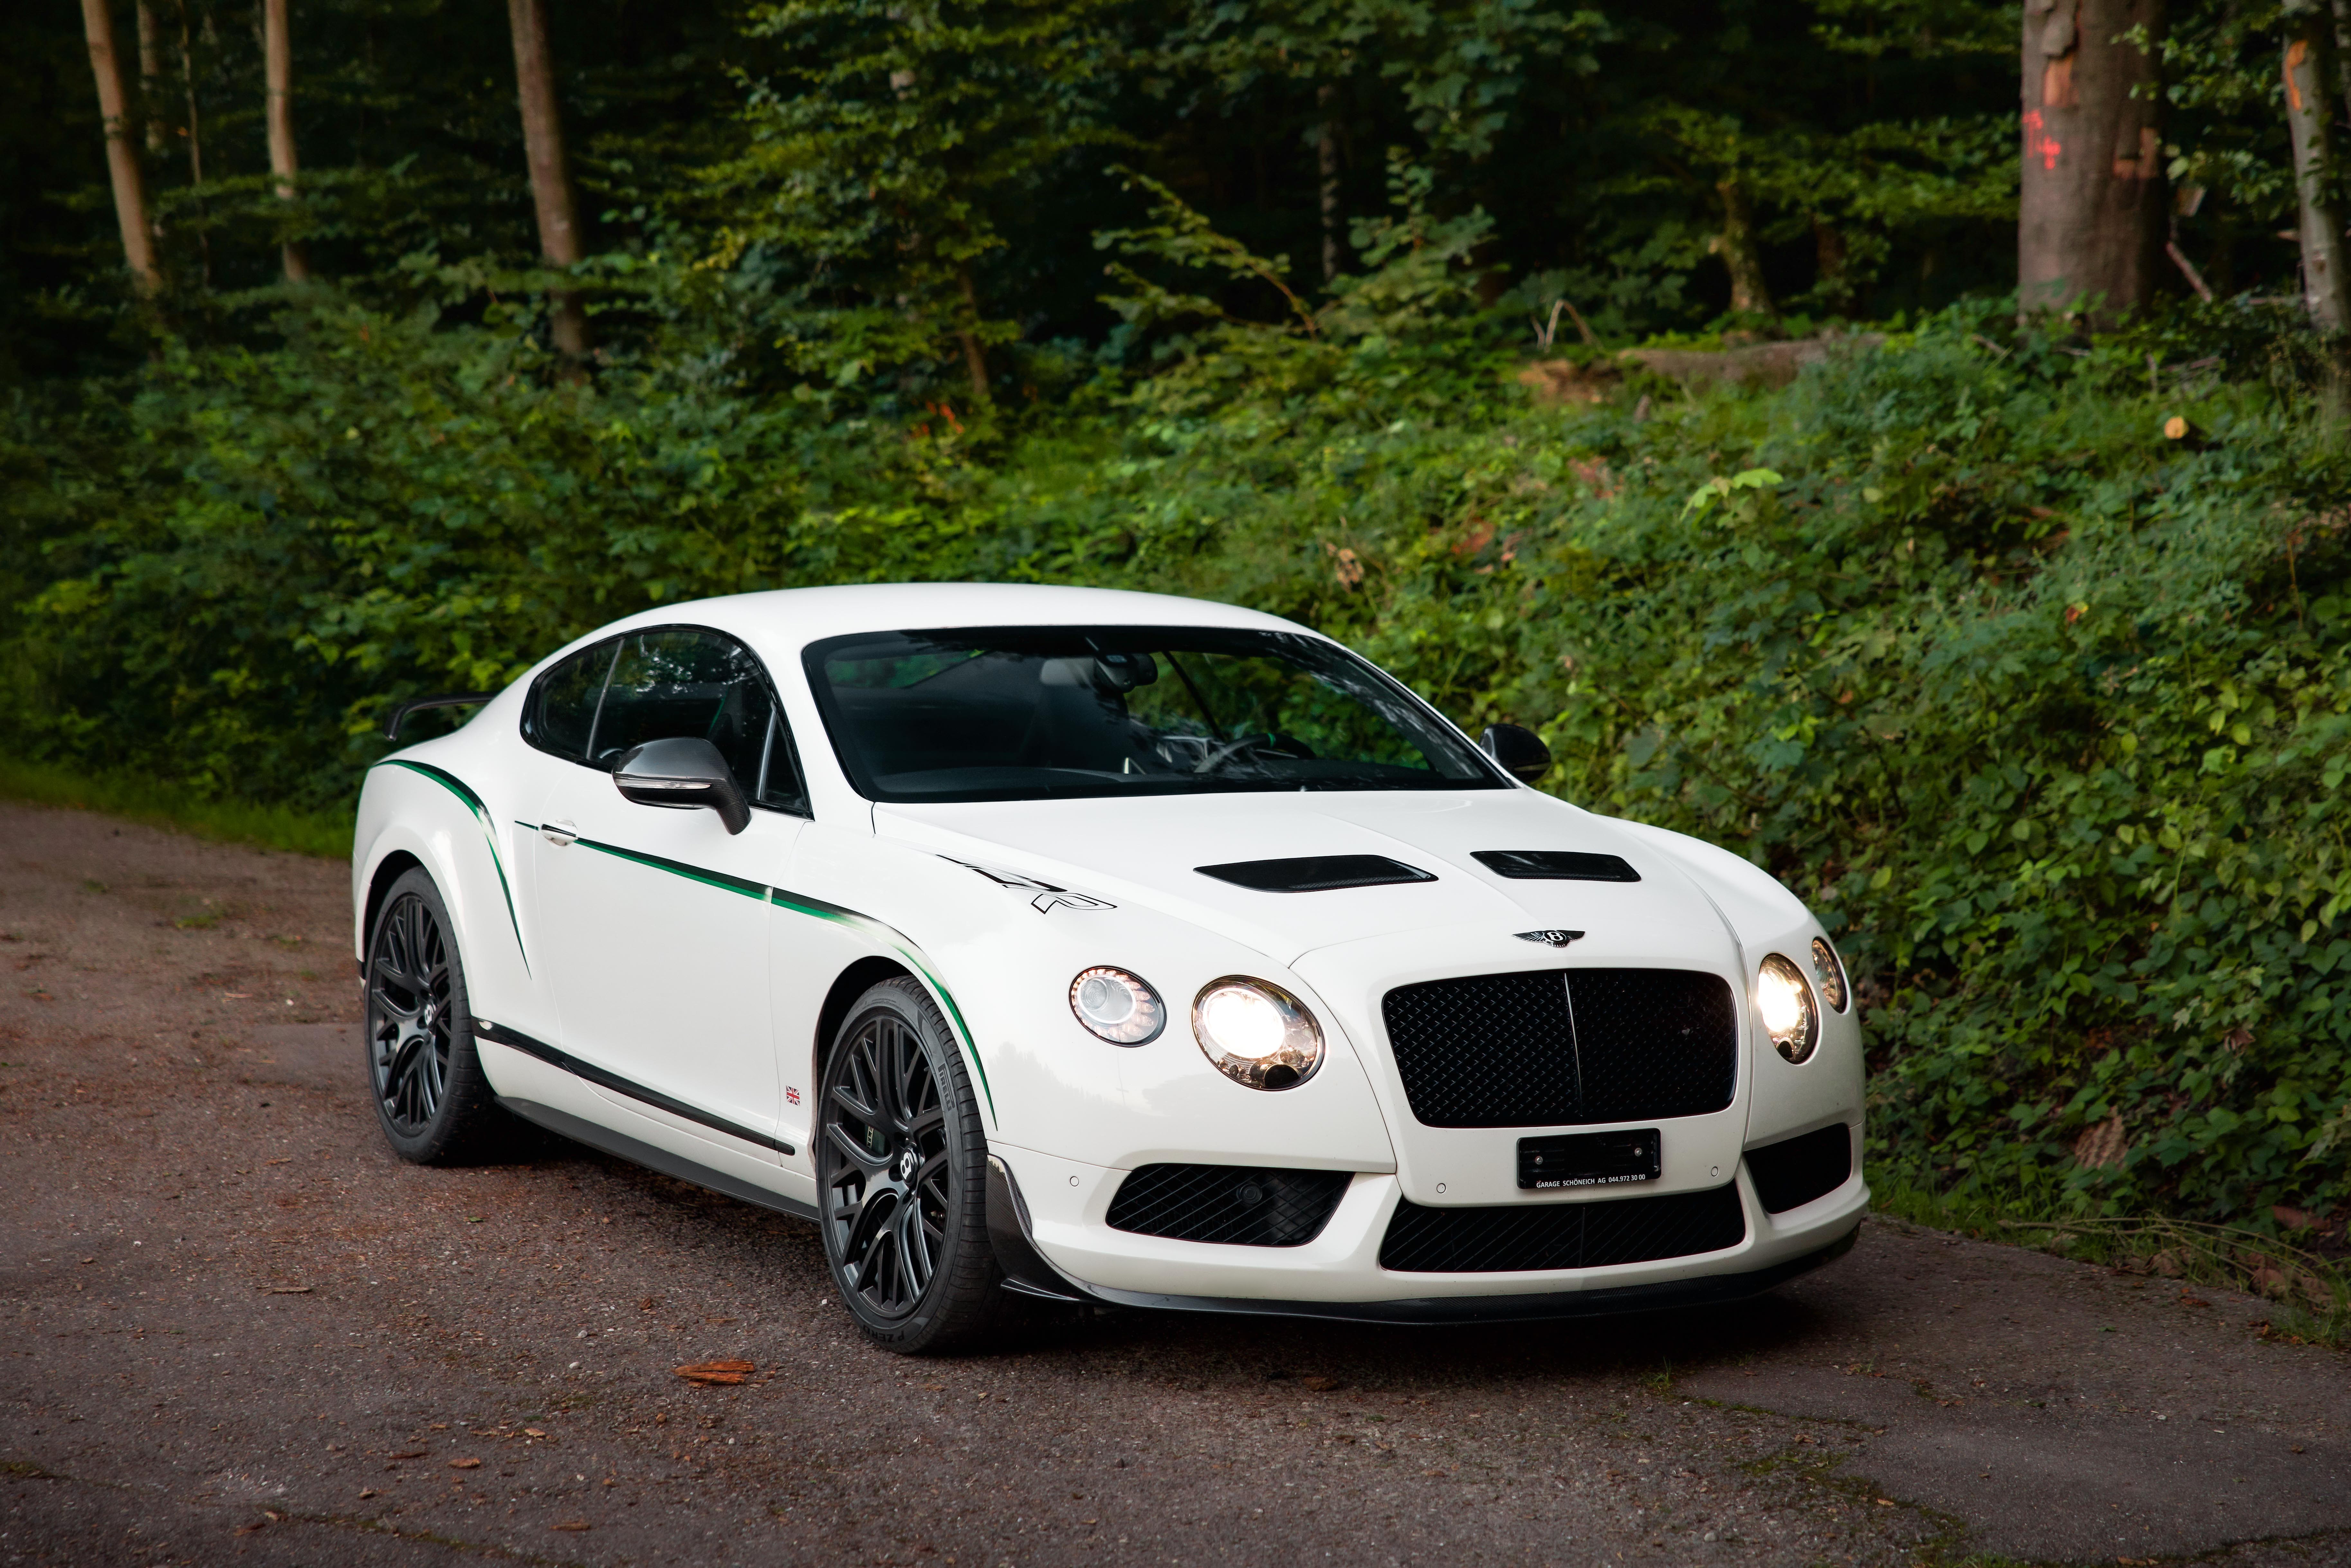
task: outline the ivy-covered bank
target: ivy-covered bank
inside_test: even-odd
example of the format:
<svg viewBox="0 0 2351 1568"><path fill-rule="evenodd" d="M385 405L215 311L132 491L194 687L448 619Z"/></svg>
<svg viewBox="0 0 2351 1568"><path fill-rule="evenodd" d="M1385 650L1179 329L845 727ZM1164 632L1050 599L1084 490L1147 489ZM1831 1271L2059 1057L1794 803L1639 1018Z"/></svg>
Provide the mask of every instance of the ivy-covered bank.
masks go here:
<svg viewBox="0 0 2351 1568"><path fill-rule="evenodd" d="M1120 356L1030 350L999 404L887 413L827 389L753 399L687 355L559 380L519 335L316 306L271 350L176 350L123 386L84 382L79 404L19 401L0 449L5 651L0 727L19 760L144 773L204 791L319 807L348 800L383 706L402 695L496 683L574 632L645 604L763 586L933 576L1107 583L1231 598L1316 623L1397 670L1467 726L1506 717L1541 728L1562 761L1546 786L1568 799L1734 845L1815 903L1847 954L1867 1012L1879 1167L1918 1186L2275 1228L2275 1203L2323 1212L2351 1197L2351 872L2344 839L2351 655L2345 564L2351 455L2321 366L2293 336L2227 306L2097 341L2017 335L2003 309L1966 308L1836 354L1780 392L1709 391L1643 372L1550 380L1598 399L1544 405L1517 382L1524 326L1478 313L1440 236L1343 287L1308 325L1167 329L1183 302L1137 283Z"/></svg>

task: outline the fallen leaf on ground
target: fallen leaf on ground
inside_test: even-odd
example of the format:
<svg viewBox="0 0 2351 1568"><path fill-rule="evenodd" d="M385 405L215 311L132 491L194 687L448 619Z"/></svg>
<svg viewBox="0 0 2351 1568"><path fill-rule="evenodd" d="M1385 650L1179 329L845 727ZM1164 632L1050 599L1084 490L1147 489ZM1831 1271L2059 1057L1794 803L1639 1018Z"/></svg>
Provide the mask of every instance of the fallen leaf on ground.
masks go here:
<svg viewBox="0 0 2351 1568"><path fill-rule="evenodd" d="M364 1500L379 1495L375 1489L361 1489L358 1495L360 1499Z"/></svg>
<svg viewBox="0 0 2351 1568"><path fill-rule="evenodd" d="M755 1363L746 1360L715 1359L673 1368L675 1375L690 1382L702 1385L739 1385L756 1369Z"/></svg>
<svg viewBox="0 0 2351 1568"><path fill-rule="evenodd" d="M286 1294L313 1293L314 1287L306 1285L299 1287L270 1286L262 1287L265 1293Z"/></svg>
<svg viewBox="0 0 2351 1568"><path fill-rule="evenodd" d="M525 1427L525 1432L528 1437L535 1438L546 1437L547 1432L535 1427Z"/></svg>
<svg viewBox="0 0 2351 1568"><path fill-rule="evenodd" d="M459 1458L448 1461L449 1467L454 1469L465 1469L479 1468L483 1462L477 1458Z"/></svg>
<svg viewBox="0 0 2351 1568"><path fill-rule="evenodd" d="M413 1450L392 1453L387 1457L392 1459L397 1460L425 1457L427 1450Z"/></svg>
<svg viewBox="0 0 2351 1568"><path fill-rule="evenodd" d="M561 1531L586 1531L591 1528L589 1522L582 1521L561 1521L552 1524L549 1529Z"/></svg>

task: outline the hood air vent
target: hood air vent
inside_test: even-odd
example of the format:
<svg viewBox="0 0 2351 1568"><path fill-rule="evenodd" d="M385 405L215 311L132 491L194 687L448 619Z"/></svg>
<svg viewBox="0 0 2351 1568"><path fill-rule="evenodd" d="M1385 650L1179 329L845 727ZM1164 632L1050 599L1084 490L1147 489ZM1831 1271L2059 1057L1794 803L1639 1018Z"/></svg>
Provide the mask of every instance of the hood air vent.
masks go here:
<svg viewBox="0 0 2351 1568"><path fill-rule="evenodd" d="M1626 883L1641 882L1640 874L1620 856L1600 853L1545 851L1474 851L1471 857L1502 878L1525 880L1573 880Z"/></svg>
<svg viewBox="0 0 2351 1568"><path fill-rule="evenodd" d="M1275 859L1196 867L1198 873L1257 891L1289 893L1333 890L1388 884L1431 882L1437 880L1433 874L1384 856L1367 854Z"/></svg>

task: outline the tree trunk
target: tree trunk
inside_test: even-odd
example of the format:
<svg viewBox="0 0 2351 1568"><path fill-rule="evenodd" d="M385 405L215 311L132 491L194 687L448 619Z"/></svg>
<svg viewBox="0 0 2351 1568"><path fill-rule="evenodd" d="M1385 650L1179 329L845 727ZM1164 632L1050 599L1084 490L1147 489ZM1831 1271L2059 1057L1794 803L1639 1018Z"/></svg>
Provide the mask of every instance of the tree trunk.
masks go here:
<svg viewBox="0 0 2351 1568"><path fill-rule="evenodd" d="M1767 285L1755 236L1750 200L1736 178L1718 182L1717 189L1723 206L1722 226L1713 247L1723 260L1729 274L1731 311L1772 317L1778 314Z"/></svg>
<svg viewBox="0 0 2351 1568"><path fill-rule="evenodd" d="M510 24L517 73L518 97L542 254L551 267L567 270L581 261L582 248L568 169L548 32L545 0L509 0ZM550 339L558 354L575 366L590 352L590 337L583 306L578 293L561 288L551 293Z"/></svg>
<svg viewBox="0 0 2351 1568"><path fill-rule="evenodd" d="M1820 298L1833 312L1842 316L1852 315L1855 303L1847 243L1842 232L1815 213L1812 220L1815 242L1817 287Z"/></svg>
<svg viewBox="0 0 2351 1568"><path fill-rule="evenodd" d="M2333 0L2334 28L2338 81L2347 108L2351 108L2351 0Z"/></svg>
<svg viewBox="0 0 2351 1568"><path fill-rule="evenodd" d="M277 197L290 204L298 199L295 180L298 171L290 97L291 53L287 0L263 0L263 15L267 146ZM282 246L283 271L288 283L303 283L311 277L305 248L298 240L287 239Z"/></svg>
<svg viewBox="0 0 2351 1568"><path fill-rule="evenodd" d="M2150 47L2161 39L2162 0L2024 0L2022 64L2022 155L2019 219L2020 317L2090 306L2094 320L2105 324L2151 298L2166 230L2158 110L2151 53L2117 37L2137 26L2145 28Z"/></svg>
<svg viewBox="0 0 2351 1568"><path fill-rule="evenodd" d="M2333 56L2333 19L2325 6L2304 0L2286 8L2283 76L2296 178L2304 290L2312 322L2325 334L2339 335L2351 326L2351 292L2346 292L2343 234L2331 191L2332 125L2338 83Z"/></svg>
<svg viewBox="0 0 2351 1568"><path fill-rule="evenodd" d="M1317 89L1317 104L1322 117L1318 125L1317 139L1322 269L1326 285L1336 279L1341 267L1341 162L1336 126L1332 116L1337 88L1326 82Z"/></svg>
<svg viewBox="0 0 2351 1568"><path fill-rule="evenodd" d="M990 386L983 347L975 330L979 316L976 287L967 265L960 262L956 264L956 277L972 325L956 332L963 350L975 400L985 402L990 396Z"/></svg>
<svg viewBox="0 0 2351 1568"><path fill-rule="evenodd" d="M198 220L196 231L203 285L208 290L211 283L208 232L203 221L202 189L204 182L201 151L201 128L186 0L178 0L179 50L185 102L187 152Z"/></svg>
<svg viewBox="0 0 2351 1568"><path fill-rule="evenodd" d="M126 99L107 0L82 0L86 37L103 120L110 180L125 259L136 290L143 296L152 295L160 285L138 151L131 145L126 116Z"/></svg>
<svg viewBox="0 0 2351 1568"><path fill-rule="evenodd" d="M162 47L159 20L149 0L139 0L136 10L139 41L141 86L141 114L146 148L151 152L161 152L165 143L166 128L159 110L162 95Z"/></svg>

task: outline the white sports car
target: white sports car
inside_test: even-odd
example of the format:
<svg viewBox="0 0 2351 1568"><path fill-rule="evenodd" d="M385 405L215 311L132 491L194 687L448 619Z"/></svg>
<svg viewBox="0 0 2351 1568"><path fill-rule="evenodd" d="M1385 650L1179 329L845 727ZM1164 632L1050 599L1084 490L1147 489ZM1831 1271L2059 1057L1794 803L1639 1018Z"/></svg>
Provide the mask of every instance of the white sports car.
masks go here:
<svg viewBox="0 0 2351 1568"><path fill-rule="evenodd" d="M1862 1048L1845 973L1821 925L1774 879L1736 855L1667 831L1596 816L1528 787L1552 759L1531 732L1496 726L1477 744L1399 683L1322 635L1268 614L1171 597L1037 586L841 587L741 595L639 613L570 644L493 696L459 730L391 755L369 774L359 810L352 883L374 1103L394 1149L420 1163L488 1156L517 1117L713 1189L815 1221L845 1305L874 1341L909 1353L974 1344L1024 1299L1390 1322L1529 1319L1734 1298L1764 1289L1848 1249L1861 1218Z"/></svg>

